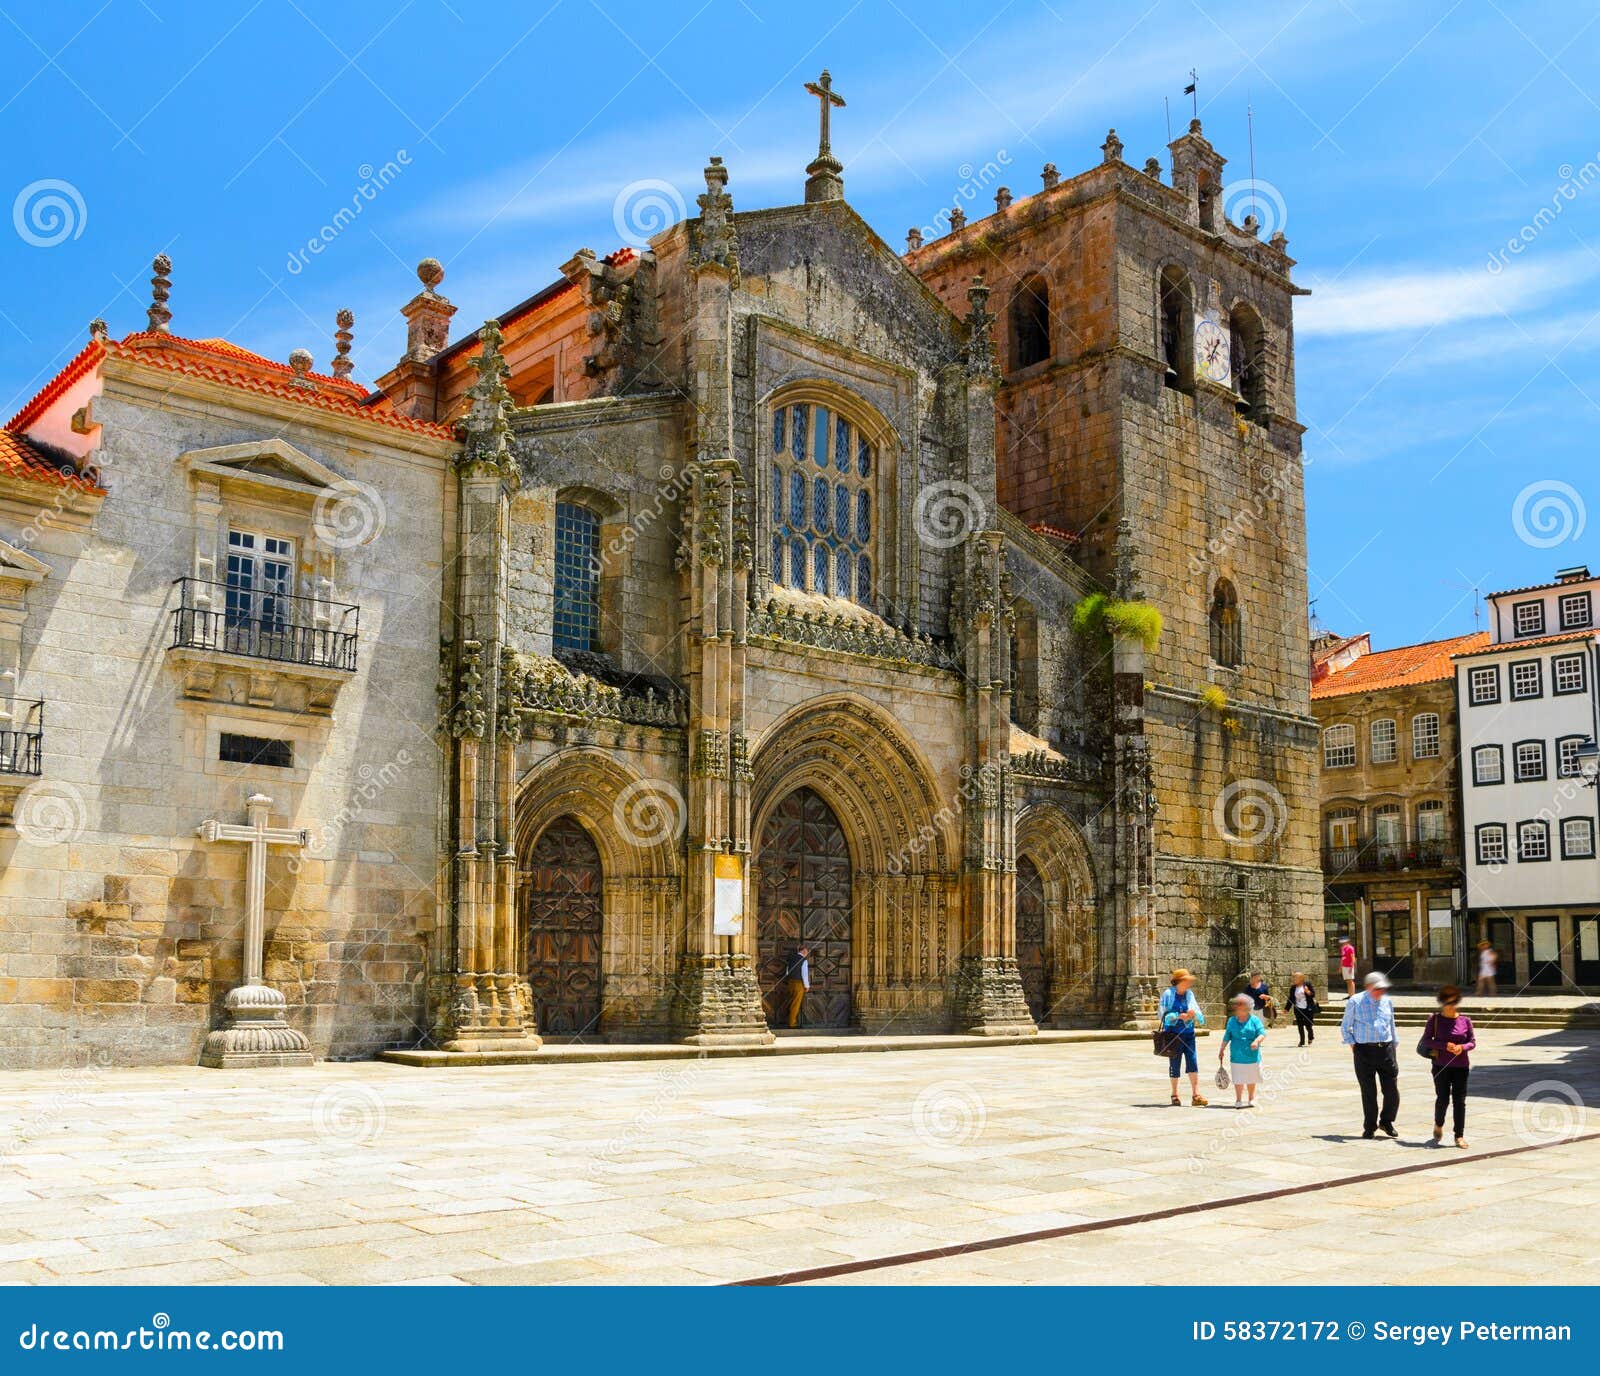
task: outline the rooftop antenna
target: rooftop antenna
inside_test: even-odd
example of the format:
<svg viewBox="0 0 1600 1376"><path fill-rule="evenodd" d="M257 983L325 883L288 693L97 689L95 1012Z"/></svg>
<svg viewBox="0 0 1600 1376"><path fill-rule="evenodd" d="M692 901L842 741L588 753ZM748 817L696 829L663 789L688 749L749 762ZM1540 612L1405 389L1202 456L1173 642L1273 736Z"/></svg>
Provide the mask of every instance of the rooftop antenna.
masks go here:
<svg viewBox="0 0 1600 1376"><path fill-rule="evenodd" d="M1164 96L1164 104L1166 124L1167 141L1170 145L1172 141L1170 109L1170 97Z"/></svg>
<svg viewBox="0 0 1600 1376"><path fill-rule="evenodd" d="M1247 91L1247 132L1249 152L1251 199L1251 215L1259 221L1256 202L1256 175L1253 145L1253 110Z"/></svg>
<svg viewBox="0 0 1600 1376"><path fill-rule="evenodd" d="M1464 590L1469 590L1473 595L1473 609L1474 635L1480 630L1480 607L1482 595L1480 586L1476 584L1471 584L1449 580L1438 580L1442 585Z"/></svg>

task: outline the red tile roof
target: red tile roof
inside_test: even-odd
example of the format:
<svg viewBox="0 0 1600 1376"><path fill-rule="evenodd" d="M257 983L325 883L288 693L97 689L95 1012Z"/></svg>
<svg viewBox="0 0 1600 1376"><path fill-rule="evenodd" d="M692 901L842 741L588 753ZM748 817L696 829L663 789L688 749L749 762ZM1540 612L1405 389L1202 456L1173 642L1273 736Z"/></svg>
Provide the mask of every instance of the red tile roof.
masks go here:
<svg viewBox="0 0 1600 1376"><path fill-rule="evenodd" d="M1450 679L1454 674L1451 657L1488 643L1488 632L1479 631L1472 634L1362 655L1344 667L1332 671L1312 686L1310 696L1314 700Z"/></svg>
<svg viewBox="0 0 1600 1376"><path fill-rule="evenodd" d="M86 493L98 493L102 491L93 480L80 474L69 456L8 430L0 430L0 474L67 487Z"/></svg>
<svg viewBox="0 0 1600 1376"><path fill-rule="evenodd" d="M294 402L433 438L454 439L452 428L373 406L360 386L328 376L308 372L312 387L298 385L291 368L221 339L192 340L170 335L135 332L118 341L90 343L5 425L6 430L20 434L50 407L69 387L107 357L240 388L261 395Z"/></svg>
<svg viewBox="0 0 1600 1376"><path fill-rule="evenodd" d="M1497 643L1464 648L1456 652L1457 657L1505 652L1517 652L1526 649L1560 643L1594 640L1599 633L1593 628L1543 636L1514 639Z"/></svg>
<svg viewBox="0 0 1600 1376"><path fill-rule="evenodd" d="M1028 528L1039 534L1045 535L1075 546L1081 543L1081 537L1077 534L1044 522L1030 523Z"/></svg>

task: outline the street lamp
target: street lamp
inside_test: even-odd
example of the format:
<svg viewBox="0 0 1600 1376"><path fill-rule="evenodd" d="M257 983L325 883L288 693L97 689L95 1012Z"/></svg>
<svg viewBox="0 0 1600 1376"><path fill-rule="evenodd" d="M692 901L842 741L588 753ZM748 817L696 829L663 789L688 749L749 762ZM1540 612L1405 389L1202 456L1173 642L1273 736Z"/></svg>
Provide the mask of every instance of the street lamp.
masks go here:
<svg viewBox="0 0 1600 1376"><path fill-rule="evenodd" d="M1600 745L1591 737L1579 743L1575 748L1575 752L1579 775L1585 787L1595 787L1600 774Z"/></svg>

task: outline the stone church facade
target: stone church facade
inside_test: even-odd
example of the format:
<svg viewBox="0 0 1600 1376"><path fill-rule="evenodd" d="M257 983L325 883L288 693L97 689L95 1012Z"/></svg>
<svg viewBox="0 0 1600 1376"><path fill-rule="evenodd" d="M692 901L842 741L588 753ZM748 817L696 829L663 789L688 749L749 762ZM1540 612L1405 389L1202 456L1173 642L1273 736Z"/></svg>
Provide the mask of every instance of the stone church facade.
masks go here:
<svg viewBox="0 0 1600 1376"><path fill-rule="evenodd" d="M1221 214L1221 161L1196 126L1171 146L1172 179L1128 166L1113 133L1095 168L1016 201L1003 191L995 215L897 255L849 206L825 136L800 205L735 212L721 160L711 159L697 213L637 250L573 255L559 281L455 342L439 264L421 264L405 357L370 390L350 381L351 317L341 312L328 374L298 349L286 365L172 328L170 263L157 259L148 328L115 340L98 321L87 348L6 426L0 457L0 690L10 714L0 751L0 1044L10 1065L187 1062L246 1065L414 1048L493 1061L533 1055L544 1036L764 1045L784 1018L784 967L803 943L813 975L802 1018L812 1028L1030 1035L1038 1026L1118 1025L1145 1017L1170 965L1195 967L1213 997L1248 968L1315 963L1322 936L1304 628L1305 545L1292 365L1291 260Z"/></svg>

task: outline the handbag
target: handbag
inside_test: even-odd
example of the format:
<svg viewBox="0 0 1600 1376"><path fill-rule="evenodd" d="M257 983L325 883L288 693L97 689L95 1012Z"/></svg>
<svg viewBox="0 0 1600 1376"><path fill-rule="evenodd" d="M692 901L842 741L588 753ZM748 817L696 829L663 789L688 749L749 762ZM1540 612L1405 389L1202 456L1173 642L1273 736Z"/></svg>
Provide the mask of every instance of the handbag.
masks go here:
<svg viewBox="0 0 1600 1376"><path fill-rule="evenodd" d="M1425 1025L1424 1030L1415 1048L1418 1055L1433 1062L1437 1054L1431 1044L1431 1036L1436 1015L1430 1015Z"/></svg>
<svg viewBox="0 0 1600 1376"><path fill-rule="evenodd" d="M1216 1088L1225 1089L1229 1087L1231 1083L1229 1073L1225 1065L1219 1063L1215 1078Z"/></svg>
<svg viewBox="0 0 1600 1376"><path fill-rule="evenodd" d="M1185 1047L1185 1040L1176 1026L1172 1027L1160 1026L1152 1032L1153 1055L1167 1060L1184 1053ZM1189 995L1185 995L1185 1009L1193 998ZM1175 999L1173 1012L1185 1011L1177 1007Z"/></svg>

